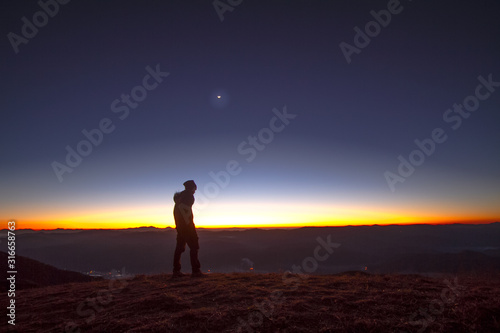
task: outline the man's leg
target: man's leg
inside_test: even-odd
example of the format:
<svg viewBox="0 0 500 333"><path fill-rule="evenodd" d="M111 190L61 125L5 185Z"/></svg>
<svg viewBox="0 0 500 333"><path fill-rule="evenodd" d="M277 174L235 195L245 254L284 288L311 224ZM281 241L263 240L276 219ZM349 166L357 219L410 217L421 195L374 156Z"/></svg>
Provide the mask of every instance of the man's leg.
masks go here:
<svg viewBox="0 0 500 333"><path fill-rule="evenodd" d="M181 261L180 263L181 254L185 251L186 241L184 237L183 237L178 233L177 235L176 246L174 254L173 265L173 272L176 273L180 272L181 268Z"/></svg>
<svg viewBox="0 0 500 333"><path fill-rule="evenodd" d="M194 234L190 235L189 240L188 238L187 243L190 249L190 258L192 270L192 273L201 273L200 268L201 266L198 257L199 246L198 239L196 232Z"/></svg>

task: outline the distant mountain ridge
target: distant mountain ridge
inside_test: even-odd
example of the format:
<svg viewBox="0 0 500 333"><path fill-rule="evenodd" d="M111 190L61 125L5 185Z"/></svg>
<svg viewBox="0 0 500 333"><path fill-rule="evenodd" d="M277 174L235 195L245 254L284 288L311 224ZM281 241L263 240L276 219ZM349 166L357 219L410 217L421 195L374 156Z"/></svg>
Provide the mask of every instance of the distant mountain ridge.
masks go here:
<svg viewBox="0 0 500 333"><path fill-rule="evenodd" d="M410 225L326 227L307 227L295 229L199 229L200 247L200 259L203 270L222 273L243 272L251 268L256 272L264 273L291 270L292 265L300 265L304 259L313 256L319 238L330 240L340 245L326 260L319 262L315 274L333 274L351 270L373 272L412 272L416 273L485 270L498 271L500 254L500 222L488 224ZM160 229L149 227L131 229L113 230L78 230L36 231L18 234L16 251L20 254L63 269L84 272L95 270L104 272L124 268L132 274L150 274L170 272L175 243L176 231L171 228ZM190 271L188 248L182 262L184 271Z"/></svg>
<svg viewBox="0 0 500 333"><path fill-rule="evenodd" d="M475 251L464 251L459 253L446 253L412 254L405 255L393 260L384 263L374 268L377 271L387 273L393 272L404 273L417 273L421 272L432 273L446 273L459 274L480 272L483 273L496 273L500 272L500 257L495 257Z"/></svg>

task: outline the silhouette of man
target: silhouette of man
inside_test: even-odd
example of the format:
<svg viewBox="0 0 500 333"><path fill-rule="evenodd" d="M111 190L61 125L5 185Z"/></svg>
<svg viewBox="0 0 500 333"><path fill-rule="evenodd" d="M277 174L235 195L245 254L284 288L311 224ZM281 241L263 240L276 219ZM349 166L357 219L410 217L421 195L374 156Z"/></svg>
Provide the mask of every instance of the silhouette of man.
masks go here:
<svg viewBox="0 0 500 333"><path fill-rule="evenodd" d="M185 191L174 193L174 199L175 205L173 210L177 233L176 246L174 254L173 267L173 277L185 276L181 271L181 265L180 261L181 255L185 250L186 243L190 249L190 258L192 270L192 277L202 277L206 276L200 271L200 263L198 259L198 251L199 249L198 236L195 228L192 209L195 200L193 195L198 188L193 180L189 180L184 183Z"/></svg>

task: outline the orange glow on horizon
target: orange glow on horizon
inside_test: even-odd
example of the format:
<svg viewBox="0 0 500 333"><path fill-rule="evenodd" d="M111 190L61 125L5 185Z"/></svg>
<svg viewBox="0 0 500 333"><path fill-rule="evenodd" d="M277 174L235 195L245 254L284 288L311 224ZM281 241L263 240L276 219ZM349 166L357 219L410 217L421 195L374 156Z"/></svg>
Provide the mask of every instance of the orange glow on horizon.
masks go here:
<svg viewBox="0 0 500 333"><path fill-rule="evenodd" d="M295 228L311 226L318 227L332 226L365 225L422 224L440 224L463 223L471 224L492 223L500 220L500 214L493 212L478 214L471 210L454 210L453 214L426 207L419 209L408 207L400 207L396 209L378 204L360 206L341 204L336 205L326 204L308 204L276 202L270 203L255 202L251 203L218 202L206 206L198 205L194 206L195 223L198 228ZM16 217L16 229L32 229L36 230L47 229L122 229L149 226L160 228L175 227L172 212L173 205L156 204L156 205L129 206L125 209L119 206L90 210L86 207L74 207L70 210L62 210L57 215L49 212L36 216L34 213Z"/></svg>
<svg viewBox="0 0 500 333"><path fill-rule="evenodd" d="M336 227L359 226L372 226L377 225L381 226L398 225L414 225L421 224L436 225L459 224L486 224L498 222L498 219L490 219L486 220L458 220L436 221L412 221L396 223L370 223L369 221L356 223L351 223L347 222L343 223L314 222L298 224L246 224L224 225L202 225L196 224L197 229L223 229L240 228L244 229L255 228L263 228L267 229L278 228L291 228L314 227ZM140 222L122 223L112 222L114 223L103 223L92 225L88 223L84 224L77 224L69 223L64 225L52 222L28 221L16 221L16 230L29 229L37 231L44 230L53 230L57 229L72 230L81 230L104 229L112 230L127 229L132 229L144 227L152 227L160 229L169 227L174 229L176 225L150 224L145 224Z"/></svg>
<svg viewBox="0 0 500 333"><path fill-rule="evenodd" d="M439 219L419 220L408 218L409 219L400 218L402 219L389 221L350 220L310 220L307 222L302 221L288 222L283 221L274 223L258 222L252 222L246 219L242 219L237 222L229 223L231 222L212 224L194 220L197 228L213 229L232 228L289 228L312 227L332 227L355 226L384 225L400 225L423 224L431 224L435 225L460 223L465 224L485 224L499 221L499 219ZM146 222L143 220L132 220L126 221L114 220L103 222L97 222L75 221L69 218L68 220L50 221L16 220L16 229L50 230L57 229L124 229L144 227L166 228L168 227L175 228L175 223L164 223Z"/></svg>

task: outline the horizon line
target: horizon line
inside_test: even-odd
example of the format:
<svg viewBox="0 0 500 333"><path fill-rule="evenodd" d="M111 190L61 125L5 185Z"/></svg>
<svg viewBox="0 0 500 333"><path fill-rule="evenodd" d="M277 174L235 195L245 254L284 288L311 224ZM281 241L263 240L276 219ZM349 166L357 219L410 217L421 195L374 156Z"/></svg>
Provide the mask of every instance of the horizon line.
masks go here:
<svg viewBox="0 0 500 333"><path fill-rule="evenodd" d="M204 226L195 228L199 230L216 230L239 229L290 229L313 228L331 228L354 227L363 227L378 226L382 227L395 226L404 226L427 225L484 225L500 223L500 221L495 221L493 222L438 222L434 223L428 222L422 222L383 224L373 223L375 224L357 224L335 225L329 225L319 226L315 225L309 226L306 225L302 226L246 226L237 227L239 226L231 227L232 226L224 227L208 227ZM125 228L64 228L62 227L50 229L43 229L25 228L15 229L16 231L25 230L37 231L74 230L129 230L145 228L164 229L171 229L176 230L175 226L160 227L149 225ZM2 231L10 229L3 228Z"/></svg>

